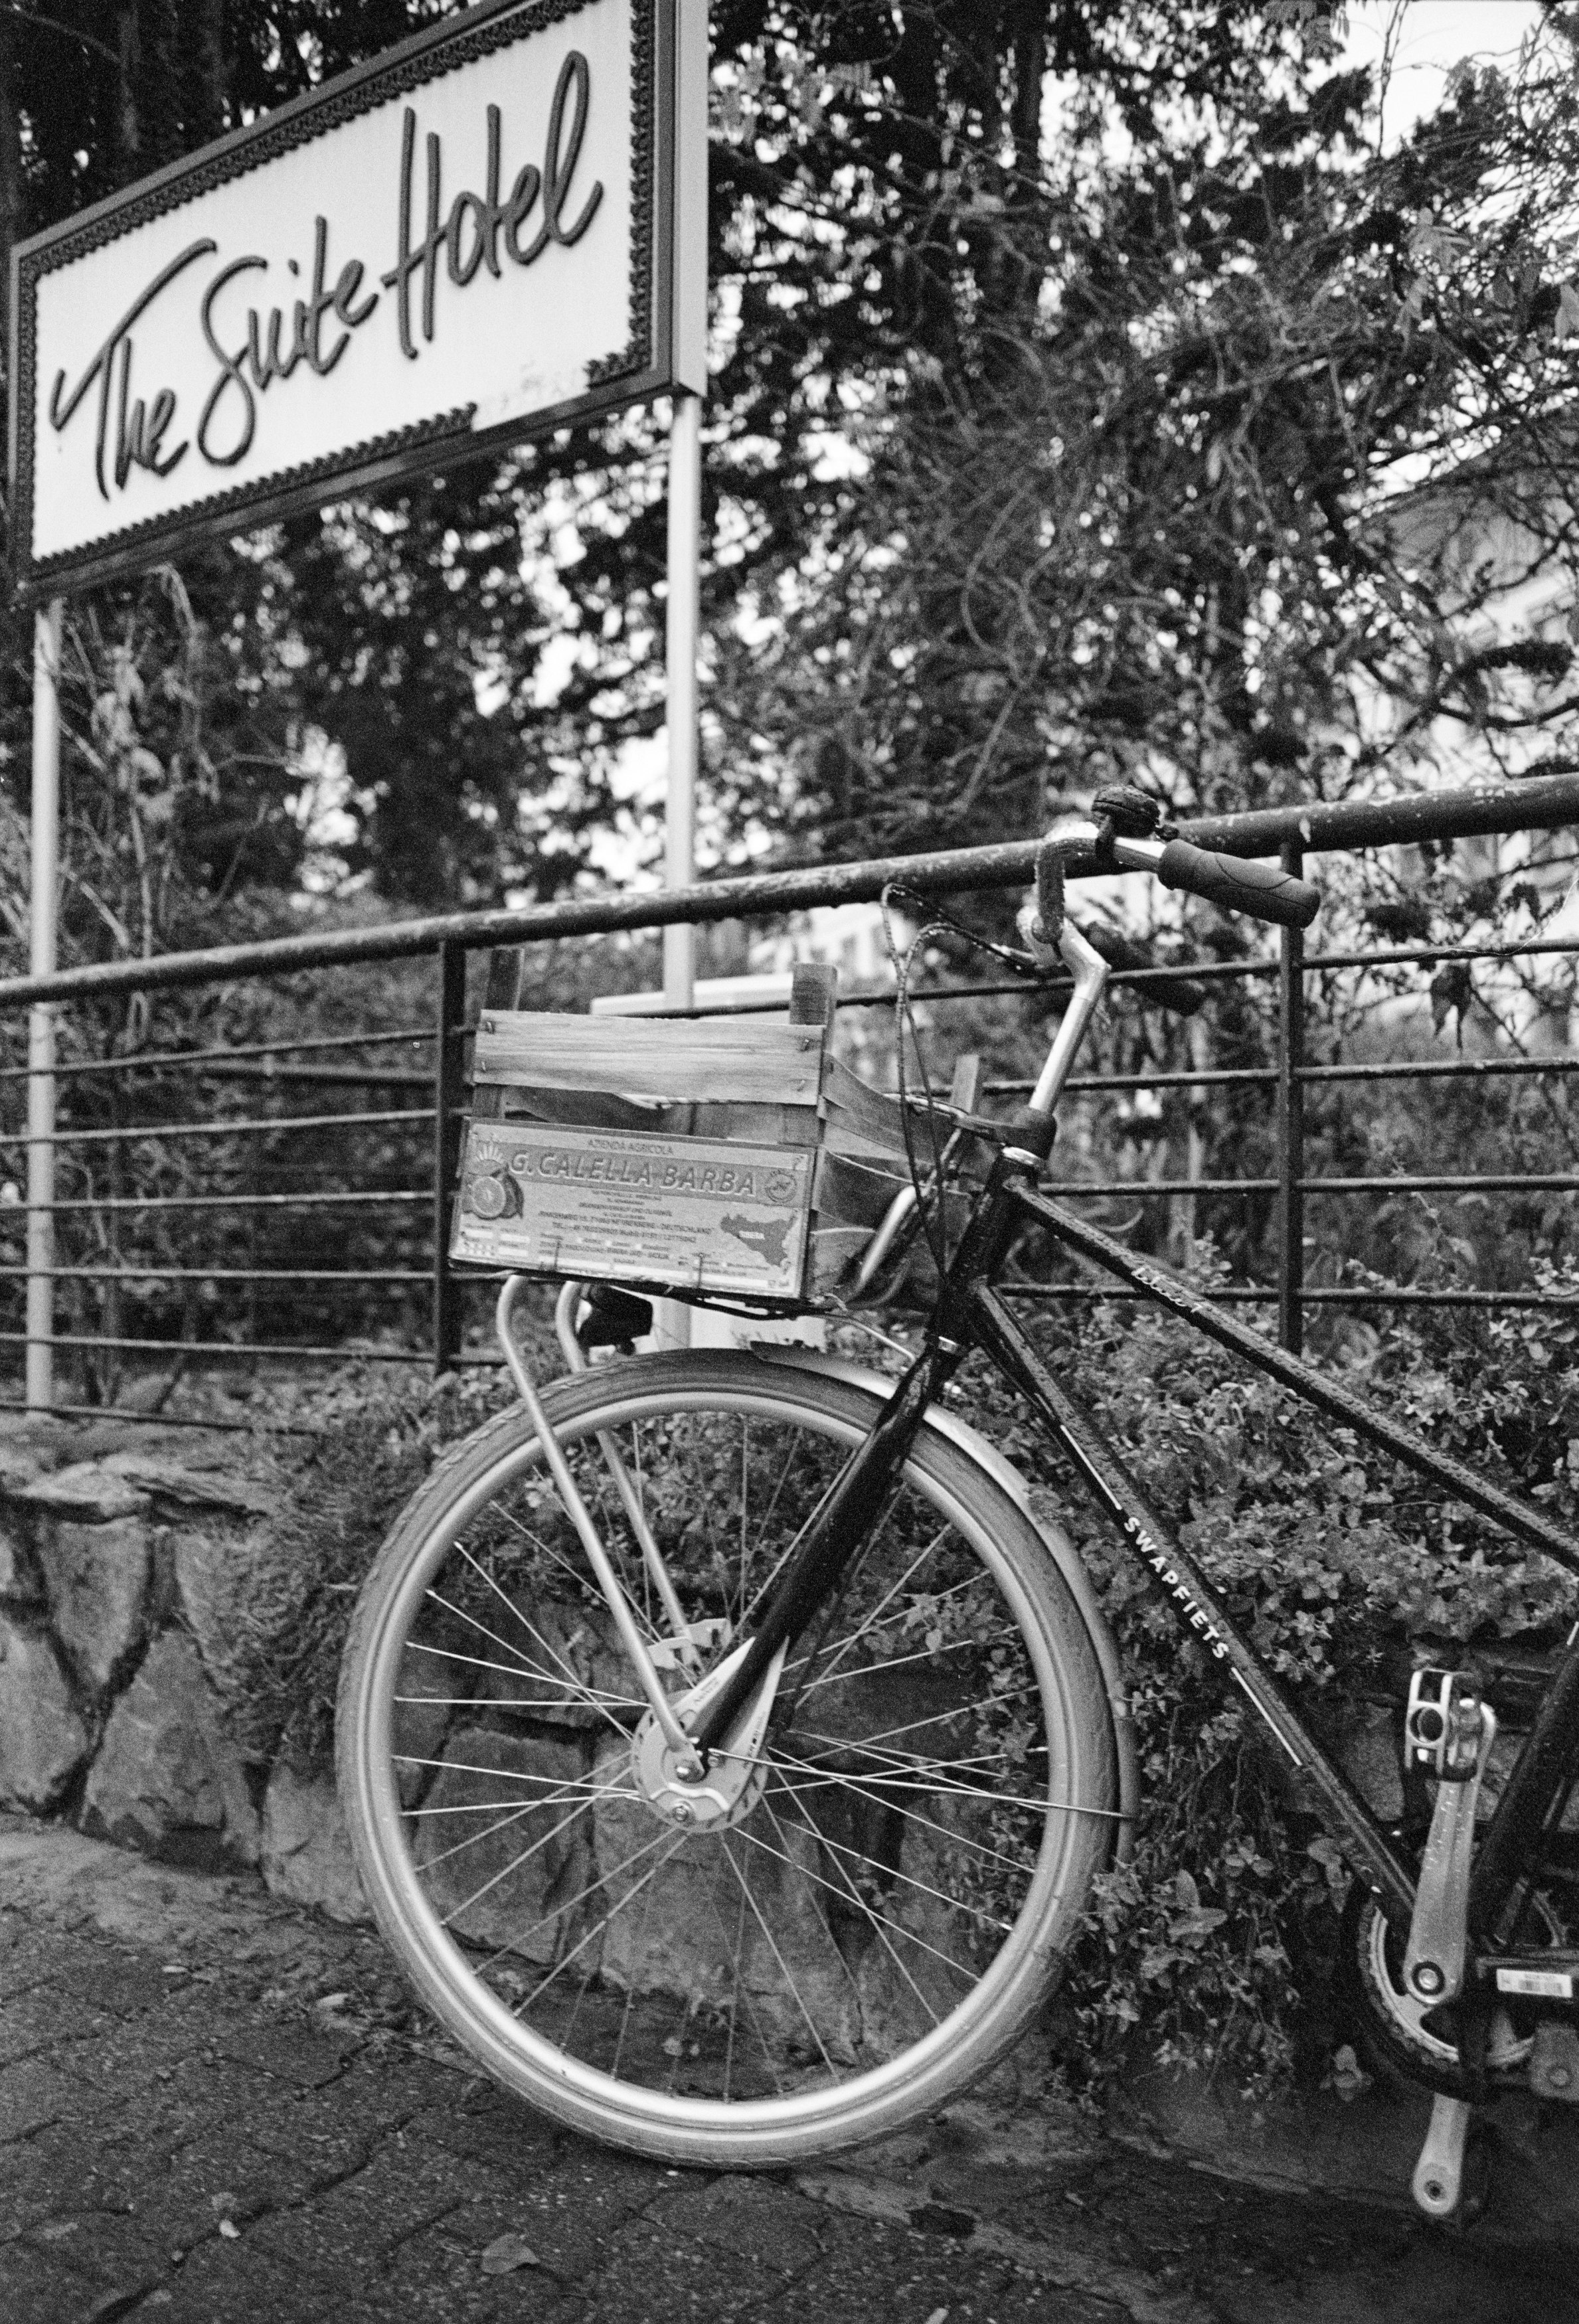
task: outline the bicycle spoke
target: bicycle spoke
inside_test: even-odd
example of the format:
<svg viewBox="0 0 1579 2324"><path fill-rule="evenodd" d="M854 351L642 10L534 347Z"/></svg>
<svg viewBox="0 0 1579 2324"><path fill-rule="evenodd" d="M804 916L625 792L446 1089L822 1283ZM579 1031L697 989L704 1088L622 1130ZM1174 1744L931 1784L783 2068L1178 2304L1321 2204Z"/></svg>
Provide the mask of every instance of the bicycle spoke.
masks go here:
<svg viewBox="0 0 1579 2324"><path fill-rule="evenodd" d="M820 2033L789 1969L745 1878L725 1840L721 1844L724 1859L740 1885L746 1902L804 2019L815 2044L830 2075L835 2073L834 2063L826 2050Z"/></svg>
<svg viewBox="0 0 1579 2324"><path fill-rule="evenodd" d="M820 1681L826 1681L838 1664L863 1636L868 1635L885 1610L925 1563L935 1554L939 1545L948 1537L951 1528L946 1525L928 1542L891 1585L879 1602L863 1619L860 1627L837 1644L820 1674ZM958 1590L974 1587L986 1577L977 1574L937 1595L937 1602L955 1594Z"/></svg>
<svg viewBox="0 0 1579 2324"><path fill-rule="evenodd" d="M841 1872L847 1885L846 1889L838 1889L820 1875L811 1875L817 1884L843 1902L854 1904L868 1922L894 1961L895 1966L937 2023L937 2018L895 1950L887 1932L891 1930L958 1972L959 1965L917 1935L878 1912L859 1892L851 1875L835 1861L835 1869ZM782 1826L770 1807L769 1812L776 1830L782 1835ZM748 1835L760 1846L767 1847L758 1835ZM787 1855L783 1860L788 1862L791 1860ZM851 1983L856 1983L851 1972Z"/></svg>
<svg viewBox="0 0 1579 2324"><path fill-rule="evenodd" d="M573 1672L549 1643L538 1635L540 1643L552 1659L565 1670L568 1702L583 1702L588 1709L597 1711L622 1738L626 1731L603 1699L576 1678ZM505 1653L516 1651L479 1621L434 1591L429 1592L435 1601L489 1638ZM553 1674L519 1661L514 1668L528 1676L535 1676L549 1683L554 1683Z"/></svg>
<svg viewBox="0 0 1579 2324"><path fill-rule="evenodd" d="M457 1921L462 1914L469 1911L504 1879L519 1872L522 1868L596 1804L595 1799L578 1803L562 1821L520 1853L469 1895L442 1916L446 1926ZM465 1846L476 1844L484 1835L478 1835L476 1841L460 1843L445 1854L451 1856L460 1853ZM506 1823L519 1818L506 1818Z"/></svg>
<svg viewBox="0 0 1579 2324"><path fill-rule="evenodd" d="M890 1801L882 1791L867 1788L851 1777L836 1775L826 1778L819 1775L816 1789L841 1788L875 1806L885 1809L951 1843L1021 1873L1026 1868L1011 1858L981 1841L954 1831L919 1814L917 1811L898 1805ZM774 1760L775 1770L781 1775L784 1764L795 1766L795 1761ZM784 1788L794 1794L798 1787L784 1779Z"/></svg>

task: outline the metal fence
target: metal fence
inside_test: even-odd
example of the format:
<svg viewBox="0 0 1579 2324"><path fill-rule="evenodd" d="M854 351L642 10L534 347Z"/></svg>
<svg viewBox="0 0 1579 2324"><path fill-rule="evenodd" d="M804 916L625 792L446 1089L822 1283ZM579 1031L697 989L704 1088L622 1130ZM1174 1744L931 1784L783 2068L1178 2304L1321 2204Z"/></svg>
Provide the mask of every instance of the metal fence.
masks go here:
<svg viewBox="0 0 1579 2324"><path fill-rule="evenodd" d="M98 1412L150 1368L361 1360L436 1368L491 1360L448 1259L448 1215L466 1094L467 959L489 948L732 919L767 921L813 907L873 899L891 878L931 898L1023 886L1033 875L1034 842L715 881L691 888L306 936L0 982L0 1351L10 1357L11 1404ZM1092 1167L1096 1143L1056 1164L1049 1184L1071 1200L1132 1207L1143 1221L1185 1205L1191 1232L1211 1231L1234 1258L1236 1277L1214 1296L1272 1310L1282 1343L1297 1349L1309 1317L1325 1307L1579 1305L1573 1295L1518 1282L1453 1286L1307 1281L1307 1220L1313 1205L1426 1198L1567 1198L1579 1189L1579 1140L1569 1140L1560 1093L1578 1066L1561 1008L1540 1026L1542 1047L1484 1035L1471 1054L1311 1057L1309 996L1346 977L1381 994L1380 1039L1414 1021L1409 989L1487 962L1574 959L1565 938L1311 952L1289 931L1264 950L1115 973L1112 987L1142 1006L1187 976L1205 996L1209 1035L1173 1061L1158 1051L1079 1077L1070 1093L1106 1106L1184 1107L1185 1170L1165 1167L1180 1142L1171 1116L1140 1167ZM1579 776L1454 793L1198 820L1182 828L1196 844L1301 865L1322 853L1559 828L1579 821ZM1344 1138L1308 1116L1337 1088L1431 1091L1518 1085L1541 1092L1560 1167L1519 1167L1342 1168ZM945 1039L949 1014L1026 1006L1024 984L953 975L934 981L925 1001ZM879 1019L894 1001L889 985L843 994L842 1008ZM1085 1286L1053 1282L1022 1286L1029 1297L1094 1296ZM1008 1100L1023 1085L1000 1074L988 1093ZM1057 978L1030 1005L1057 1006Z"/></svg>

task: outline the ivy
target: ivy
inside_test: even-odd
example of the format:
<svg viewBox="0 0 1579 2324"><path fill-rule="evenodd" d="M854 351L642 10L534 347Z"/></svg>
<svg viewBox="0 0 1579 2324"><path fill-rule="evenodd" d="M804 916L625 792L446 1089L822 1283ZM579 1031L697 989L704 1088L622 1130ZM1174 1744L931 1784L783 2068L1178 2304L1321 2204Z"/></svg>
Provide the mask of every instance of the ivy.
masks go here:
<svg viewBox="0 0 1579 2324"><path fill-rule="evenodd" d="M1067 1527L1095 1580L1122 1659L1140 1753L1141 1809L1132 1857L1101 1877L1055 2014L1055 2036L1071 2082L1090 2090L1139 2048L1159 2064L1221 2077L1251 2096L1326 2076L1342 2029L1333 2019L1329 1990L1347 1874L1339 1851L1290 1784L1283 1758L1238 1699L1224 1700L1220 1674L1055 1457L1032 1419L985 1368L969 1375L965 1408L1034 1481L1034 1507ZM1378 1712L1395 1722L1408 1665L1510 1641L1543 1648L1561 1643L1577 1610L1574 1578L1457 1504L1436 1499L1412 1471L1319 1416L1162 1311L1104 1301L1043 1324L1044 1351L1083 1398L1329 1749ZM1574 1321L1562 1309L1499 1314L1416 1309L1380 1330L1348 1379L1431 1443L1538 1500L1579 1534L1579 1367ZM1573 1293L1579 1275L1537 1261L1537 1289Z"/></svg>

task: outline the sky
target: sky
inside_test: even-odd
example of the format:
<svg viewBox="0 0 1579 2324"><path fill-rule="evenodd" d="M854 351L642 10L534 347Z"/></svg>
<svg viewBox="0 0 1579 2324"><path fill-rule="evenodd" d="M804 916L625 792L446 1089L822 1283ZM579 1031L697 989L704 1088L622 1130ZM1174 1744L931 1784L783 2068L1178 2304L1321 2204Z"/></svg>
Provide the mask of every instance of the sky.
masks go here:
<svg viewBox="0 0 1579 2324"><path fill-rule="evenodd" d="M1538 23L1542 11L1537 0L1411 0L1400 9L1397 0L1348 0L1344 64L1379 66L1390 40L1393 50L1392 69L1383 114L1383 143L1390 147L1406 134L1416 120L1437 103L1453 66L1471 56L1480 61L1512 60L1523 38Z"/></svg>

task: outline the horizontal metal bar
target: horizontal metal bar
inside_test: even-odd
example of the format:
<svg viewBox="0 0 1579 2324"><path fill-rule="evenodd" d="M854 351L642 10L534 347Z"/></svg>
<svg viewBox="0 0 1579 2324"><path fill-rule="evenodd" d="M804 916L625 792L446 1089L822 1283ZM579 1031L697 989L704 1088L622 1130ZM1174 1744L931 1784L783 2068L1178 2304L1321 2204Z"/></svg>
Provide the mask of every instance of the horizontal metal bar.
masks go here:
<svg viewBox="0 0 1579 2324"><path fill-rule="evenodd" d="M1432 1079L1474 1079L1579 1073L1579 1056L1547 1057L1402 1061L1391 1064L1343 1065L1304 1068L1295 1077L1307 1084Z"/></svg>
<svg viewBox="0 0 1579 2324"><path fill-rule="evenodd" d="M83 1283L431 1283L432 1270L412 1267L19 1267L0 1263L0 1278L5 1276L51 1276L58 1280L79 1280Z"/></svg>
<svg viewBox="0 0 1579 2324"><path fill-rule="evenodd" d="M1278 1078L1275 1068L1221 1069L1126 1074L1072 1076L1064 1085L1066 1092L1094 1093L1159 1088L1259 1084L1273 1085ZM1036 1085L1030 1079L992 1082L983 1084L983 1096L1011 1096L1027 1094Z"/></svg>
<svg viewBox="0 0 1579 2324"><path fill-rule="evenodd" d="M298 1117L284 1116L161 1124L129 1123L119 1128L80 1130L57 1128L52 1141L58 1145L136 1139L161 1141L180 1138L216 1137L317 1129L333 1126L358 1127L374 1123L432 1123L433 1108L420 1109L383 1109ZM26 1147L26 1138L0 1133L0 1148Z"/></svg>
<svg viewBox="0 0 1579 2324"><path fill-rule="evenodd" d="M189 1067L197 1063L377 1047L397 1043L429 1043L433 1038L430 1027L419 1027L388 1031L217 1047L208 1049L139 1053L107 1059L64 1061L53 1068L57 1076L106 1074L129 1071ZM29 1066L0 1067L0 1079L27 1078ZM283 1070L271 1078L291 1078Z"/></svg>
<svg viewBox="0 0 1579 2324"><path fill-rule="evenodd" d="M1305 971L1364 966L1436 965L1453 960L1507 959L1530 954L1579 954L1579 943L1571 938L1541 938L1510 944L1473 945L1423 945L1367 952L1307 955ZM1214 983L1276 976L1278 959L1253 955L1233 960L1194 960L1142 968L1110 970L1105 990L1170 982ZM1030 997L1040 992L1060 998L1072 989L1071 981L1062 973L1043 977L1029 975L998 982L923 988L912 995L917 1005L1002 997ZM652 1017L691 1018L722 1014L762 1014L782 1009L781 1002L737 1003L729 1009L651 1011ZM892 987L839 995L838 1008L892 1008L896 996Z"/></svg>
<svg viewBox="0 0 1579 2324"><path fill-rule="evenodd" d="M1340 1065L1299 1068L1292 1078L1302 1084L1384 1082L1412 1079L1472 1079L1579 1073L1579 1056L1528 1058L1404 1061L1390 1064ZM1065 1089L1088 1093L1152 1088L1274 1085L1279 1078L1275 1068L1224 1068L1130 1074L1073 1076ZM1021 1095L1030 1091L1034 1083L1028 1079L987 1083L982 1091L984 1096Z"/></svg>
<svg viewBox="0 0 1579 2324"><path fill-rule="evenodd" d="M1373 1193L1517 1191L1579 1191L1579 1174L1434 1176L1409 1175L1368 1177L1305 1178L1297 1182L1301 1193L1324 1194ZM1043 1182L1038 1192L1060 1198L1103 1196L1155 1197L1190 1194L1261 1194L1275 1191L1279 1181L1270 1178L1169 1179Z"/></svg>
<svg viewBox="0 0 1579 2324"><path fill-rule="evenodd" d="M717 879L681 889L575 898L520 909L442 915L378 929L348 929L88 966L47 976L0 980L0 1011L40 1001L230 982L328 965L419 956L448 942L466 949L783 913L810 907L874 899L893 881L927 895L972 892L1030 883L1040 842L1035 838L1006 844ZM1196 844L1242 856L1270 855L1292 843L1310 853L1417 843L1421 840L1556 826L1579 821L1579 777L1556 775L1380 801L1354 801L1195 819L1181 825L1181 835Z"/></svg>
<svg viewBox="0 0 1579 2324"><path fill-rule="evenodd" d="M1573 938L1549 937L1492 945L1423 944L1362 953L1354 952L1309 955L1304 964L1307 971L1345 968L1408 965L1435 966L1447 962L1514 958L1526 956L1579 953L1579 945Z"/></svg>
<svg viewBox="0 0 1579 2324"><path fill-rule="evenodd" d="M1302 1303L1346 1306L1403 1305L1501 1311L1505 1309L1579 1311L1579 1295L1527 1294L1493 1291L1440 1293L1405 1288L1377 1291L1306 1287L1301 1294ZM1153 1304L1150 1293L1088 1285L1036 1286L1008 1283L994 1286L1000 1296L1042 1301L1060 1299L1092 1303L1112 1301ZM1276 1305L1279 1295L1275 1287L1262 1289L1202 1290L1200 1296L1217 1304Z"/></svg>
<svg viewBox="0 0 1579 2324"><path fill-rule="evenodd" d="M428 1365L431 1351L392 1351L354 1347L324 1347L274 1345L243 1342L181 1341L57 1333L51 1335L48 1343L58 1350L78 1347L156 1352L171 1356L196 1355L240 1359L285 1359ZM29 1334L0 1331L0 1344L30 1344Z"/></svg>
<svg viewBox="0 0 1579 2324"><path fill-rule="evenodd" d="M208 1196L73 1198L57 1201L49 1207L55 1213L184 1209L204 1210L282 1207L302 1208L331 1206L431 1203L431 1189L320 1193L303 1192L224 1196ZM24 1213L23 1204L0 1208L0 1231L6 1231L6 1210L14 1210L19 1220Z"/></svg>
<svg viewBox="0 0 1579 2324"><path fill-rule="evenodd" d="M146 1411L112 1405L69 1404L56 1401L49 1408L49 1418L84 1417L105 1423L133 1424L167 1428L180 1428L263 1436L283 1435L300 1436L319 1434L320 1431L302 1424L240 1422ZM18 1401L0 1399L0 1413L36 1414L38 1408Z"/></svg>
<svg viewBox="0 0 1579 2324"><path fill-rule="evenodd" d="M384 1072L375 1068L318 1066L282 1067L215 1064L208 1065L205 1079L267 1085L301 1084L315 1087L354 1087L387 1089L392 1092L430 1092L434 1084L431 1072L408 1073L394 1066ZM473 1028L461 1029L469 1037Z"/></svg>

